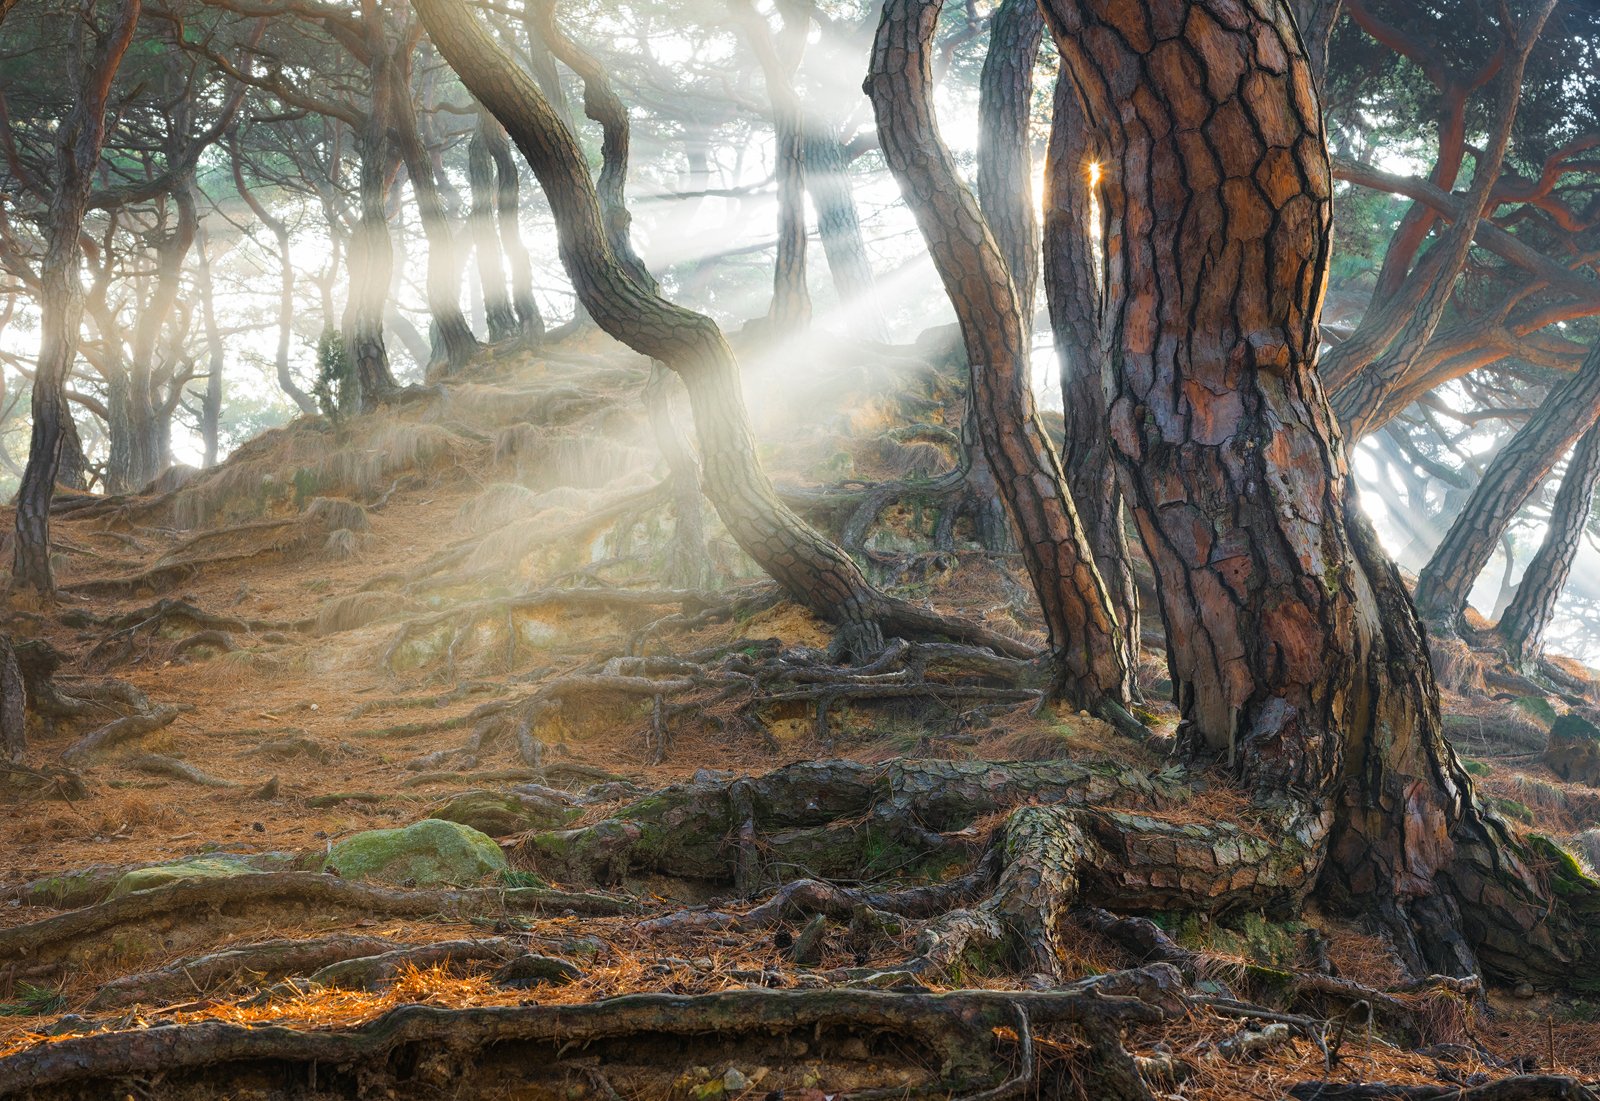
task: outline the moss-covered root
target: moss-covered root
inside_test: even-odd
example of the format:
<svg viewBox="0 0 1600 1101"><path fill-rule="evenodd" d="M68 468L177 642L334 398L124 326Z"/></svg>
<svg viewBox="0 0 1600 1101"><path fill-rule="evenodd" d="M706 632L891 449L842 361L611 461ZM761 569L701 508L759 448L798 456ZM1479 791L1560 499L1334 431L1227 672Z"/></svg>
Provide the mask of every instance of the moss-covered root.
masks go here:
<svg viewBox="0 0 1600 1101"><path fill-rule="evenodd" d="M1256 831L1228 822L1179 824L1138 814L1054 806L1026 806L1011 814L1004 837L1004 867L995 891L975 909L954 911L929 925L919 938L917 967L960 973L964 966L997 957L1014 957L1033 971L1059 979L1061 972L1059 929L1066 912L1083 897L1120 911L1180 910L1216 914L1232 910L1294 911L1309 891L1319 870L1328 817L1285 808L1272 828Z"/></svg>
<svg viewBox="0 0 1600 1101"><path fill-rule="evenodd" d="M1068 761L995 763L978 761L898 760L871 766L845 761L802 762L756 777L672 786L638 800L607 820L579 829L532 834L515 849L513 860L555 881L609 883L630 872L650 872L738 885L749 893L771 882L754 863L760 855L789 869L801 866L820 878L851 879L923 871L975 856L983 840L965 829L987 815L1029 802L1077 806L1161 807L1180 801L1185 789L1164 777Z"/></svg>

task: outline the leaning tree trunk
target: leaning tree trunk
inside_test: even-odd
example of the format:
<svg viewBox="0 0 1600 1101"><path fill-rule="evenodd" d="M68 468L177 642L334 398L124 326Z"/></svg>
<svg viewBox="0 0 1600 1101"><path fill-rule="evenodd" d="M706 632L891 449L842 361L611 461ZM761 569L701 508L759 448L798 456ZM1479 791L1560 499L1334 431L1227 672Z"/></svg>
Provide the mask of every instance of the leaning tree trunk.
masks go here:
<svg viewBox="0 0 1600 1101"><path fill-rule="evenodd" d="M892 0L885 6L867 83L886 160L917 220L959 321L972 374L972 398L984 453L1021 535L1021 550L1046 620L1055 667L1055 690L1083 706L1125 703L1131 691L1128 652L1065 483L1058 461L1039 420L1029 385L1026 328L1009 266L975 200L957 175L955 161L939 135L933 114L931 38L941 4L938 0Z"/></svg>
<svg viewBox="0 0 1600 1101"><path fill-rule="evenodd" d="M1362 518L1335 425L1317 379L1318 316L1329 256L1332 182L1318 99L1300 37L1283 2L1244 8L1214 0L1046 0L1048 21L1104 162L1107 276L1102 322L1112 387L1109 421L1113 446L1126 471L1129 502L1157 577L1184 747L1223 754L1260 804L1325 807L1334 817L1320 887L1330 902L1381 910L1413 966L1461 972L1475 965L1439 876L1451 864L1451 831L1475 816L1468 779L1445 743L1422 631L1396 572Z"/></svg>
<svg viewBox="0 0 1600 1101"><path fill-rule="evenodd" d="M1502 533L1558 461L1600 416L1600 342L1595 342L1580 370L1550 391L1534 416L1495 454L1473 492L1418 577L1414 598L1424 617L1439 630L1454 633L1458 628L1473 586L1487 564Z"/></svg>
<svg viewBox="0 0 1600 1101"><path fill-rule="evenodd" d="M520 328L508 291L495 210L496 200L495 165L484 134L482 112L468 147L468 173L471 198L470 223L489 340L497 342L516 336Z"/></svg>
<svg viewBox="0 0 1600 1101"><path fill-rule="evenodd" d="M215 307L215 297L210 265L207 234L202 226L197 253L197 273L204 326L208 348L208 364L206 386L202 403L200 423L204 449L203 467L209 469L218 463L220 449L220 424L223 396L224 347Z"/></svg>
<svg viewBox="0 0 1600 1101"><path fill-rule="evenodd" d="M844 627L843 644L854 653L867 653L882 645L882 621L889 602L872 588L853 561L781 503L759 462L739 382L738 364L718 328L709 318L677 306L640 287L620 263L606 231L594 185L574 135L560 121L531 78L497 46L463 0L416 0L414 5L441 54L462 79L469 91L505 125L543 185L555 218L562 261L584 306L603 330L643 354L664 363L685 381L698 434L707 493L737 543L790 593L824 617Z"/></svg>
<svg viewBox="0 0 1600 1101"><path fill-rule="evenodd" d="M1595 422L1574 448L1552 507L1548 530L1540 547L1526 569L1516 592L1500 619L1498 631L1514 664L1525 667L1535 661L1542 651L1543 638L1565 586L1591 516L1595 492L1600 483L1600 421Z"/></svg>
<svg viewBox="0 0 1600 1101"><path fill-rule="evenodd" d="M977 192L984 216L1006 261L1017 293L1025 335L1030 329L1039 271L1040 232L1032 194L1032 163L1030 143L1034 67L1043 33L1043 20L1036 0L1002 0L990 20L990 41L980 77Z"/></svg>
<svg viewBox="0 0 1600 1101"><path fill-rule="evenodd" d="M134 32L141 9L140 0L120 0L89 64L76 73L79 97L57 127L55 177L45 231L45 251L40 270L40 352L33 383L30 452L16 500L12 586L49 594L55 590L50 558L49 509L60 467L65 423L71 420L64 389L76 355L83 310L80 236L104 137L105 110L113 79ZM75 47L81 47L84 24L94 25L96 4L83 1L78 18L72 20Z"/></svg>
<svg viewBox="0 0 1600 1101"><path fill-rule="evenodd" d="M456 245L435 176L432 159L422 139L407 77L410 67L392 56L386 65L390 84L391 133L410 180L426 242L428 255L426 283L427 300L433 328L440 347L439 362L429 364L452 373L464 367L478 350L478 344L461 308L459 270Z"/></svg>
<svg viewBox="0 0 1600 1101"><path fill-rule="evenodd" d="M1071 82L1064 77L1057 80L1046 167L1043 246L1045 291L1059 364L1065 428L1062 461L1073 500L1130 651L1130 664L1135 663L1140 636L1139 598L1124 521L1125 512L1116 462L1107 428L1106 357L1098 324L1104 296L1091 195L1099 180L1090 177L1101 157L1089 146L1082 108Z"/></svg>

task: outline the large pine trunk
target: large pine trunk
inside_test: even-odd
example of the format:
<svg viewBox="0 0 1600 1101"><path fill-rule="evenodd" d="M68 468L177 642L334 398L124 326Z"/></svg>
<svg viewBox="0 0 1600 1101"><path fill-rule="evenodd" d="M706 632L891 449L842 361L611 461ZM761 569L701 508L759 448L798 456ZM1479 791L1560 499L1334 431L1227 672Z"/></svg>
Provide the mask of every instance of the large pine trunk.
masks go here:
<svg viewBox="0 0 1600 1101"><path fill-rule="evenodd" d="M471 200L470 224L489 340L498 342L517 335L520 328L509 295L495 210L496 200L495 166L484 133L481 117L468 146L468 171Z"/></svg>
<svg viewBox="0 0 1600 1101"><path fill-rule="evenodd" d="M850 328L873 340L888 340L887 330L867 252L849 176L849 164L845 149L830 128L815 118L808 121L805 142L804 182L816 211L818 236L839 301L850 314Z"/></svg>
<svg viewBox="0 0 1600 1101"><path fill-rule="evenodd" d="M1459 627L1471 591L1508 525L1560 459L1600 416L1600 344L1595 343L1580 370L1550 391L1533 417L1494 455L1474 491L1419 574L1414 597L1425 619L1438 630L1454 633Z"/></svg>
<svg viewBox="0 0 1600 1101"><path fill-rule="evenodd" d="M1246 8L1203 0L1047 0L1045 12L1103 163L1105 297L1100 322L1111 380L1110 439L1127 476L1129 503L1156 576L1185 748L1224 757L1260 803L1323 807L1333 818L1321 889L1337 903L1381 906L1415 966L1462 972L1475 965L1436 879L1452 858L1451 834L1470 806L1470 784L1444 740L1422 632L1400 579L1360 515L1339 437L1317 377L1318 318L1330 250L1331 177L1316 87L1294 23L1283 3ZM1425 946L1409 932L1434 919L1440 934Z"/></svg>
<svg viewBox="0 0 1600 1101"><path fill-rule="evenodd" d="M1542 651L1544 634L1554 615L1556 604L1564 590L1590 518L1596 489L1600 484L1600 422L1595 423L1580 440L1573 451L1552 506L1549 525L1543 542L1526 568L1514 596L1499 620L1498 631L1514 664L1525 666L1536 660Z"/></svg>

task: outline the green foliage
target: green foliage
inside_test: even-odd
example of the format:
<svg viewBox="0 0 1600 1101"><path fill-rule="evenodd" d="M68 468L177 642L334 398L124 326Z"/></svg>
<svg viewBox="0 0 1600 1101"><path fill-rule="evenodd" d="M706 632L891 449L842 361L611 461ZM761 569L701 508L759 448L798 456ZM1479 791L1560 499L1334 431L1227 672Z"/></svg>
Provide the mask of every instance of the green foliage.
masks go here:
<svg viewBox="0 0 1600 1101"><path fill-rule="evenodd" d="M341 335L330 327L324 329L318 341L317 356L317 379L312 388L312 393L322 413L337 424L354 402L355 394L354 369Z"/></svg>
<svg viewBox="0 0 1600 1101"><path fill-rule="evenodd" d="M0 1002L0 1017L8 1016L23 1017L56 1015L66 1008L67 1000L58 990L22 981L15 988L16 1000Z"/></svg>

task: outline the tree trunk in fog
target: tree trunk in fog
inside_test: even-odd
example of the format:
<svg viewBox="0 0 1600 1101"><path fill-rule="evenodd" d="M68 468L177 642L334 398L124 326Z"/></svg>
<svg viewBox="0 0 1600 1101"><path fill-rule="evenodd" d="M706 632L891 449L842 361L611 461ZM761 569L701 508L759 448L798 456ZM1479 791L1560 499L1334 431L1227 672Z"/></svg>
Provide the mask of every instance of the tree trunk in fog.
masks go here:
<svg viewBox="0 0 1600 1101"><path fill-rule="evenodd" d="M1397 573L1362 516L1316 371L1318 317L1330 246L1332 180L1310 65L1284 4L1245 9L1215 0L1047 0L1045 12L1104 163L1107 278L1100 330L1108 335L1111 439L1128 474L1129 502L1157 576L1184 746L1223 754L1258 801L1270 805L1291 798L1333 821L1319 887L1331 902L1384 917L1411 967L1462 973L1475 965L1443 873L1452 865L1451 832L1477 828L1469 781L1445 743L1422 631Z"/></svg>
<svg viewBox="0 0 1600 1101"><path fill-rule="evenodd" d="M1093 235L1090 166L1102 158L1091 146L1079 96L1067 78L1057 80L1047 159L1044 208L1043 272L1046 297L1060 368L1064 423L1063 466L1074 501L1129 650L1129 661L1136 666L1141 628L1138 594L1124 521L1125 515L1117 465L1109 437L1106 356L1098 321L1104 300L1101 257Z"/></svg>
<svg viewBox="0 0 1600 1101"><path fill-rule="evenodd" d="M202 401L200 422L204 448L203 467L209 469L218 463L220 448L220 424L223 396L224 347L215 309L215 296L208 250L207 233L201 226L197 255L198 264L197 273L208 352L206 388Z"/></svg>
<svg viewBox="0 0 1600 1101"><path fill-rule="evenodd" d="M1491 557L1495 545L1512 520L1560 459L1600 416L1600 344L1594 344L1580 370L1550 391L1535 415L1496 453L1464 506L1418 576L1414 598L1424 618L1446 633L1457 630L1474 584Z"/></svg>
<svg viewBox="0 0 1600 1101"><path fill-rule="evenodd" d="M274 366L278 385L303 414L315 415L317 411L316 401L293 381L289 366L294 308L295 275L291 255L291 238L287 224L272 215L256 197L246 182L241 158L236 139L230 139L231 166L236 190L258 220L274 236L279 266L279 298ZM330 223L330 239L336 237ZM331 316L331 309L325 308L325 316Z"/></svg>
<svg viewBox="0 0 1600 1101"><path fill-rule="evenodd" d="M618 260L606 231L594 185L573 134L560 121L531 78L496 46L463 0L416 0L414 5L439 50L473 94L507 127L543 186L555 216L562 259L581 301L602 329L640 353L667 364L686 384L698 435L707 491L734 540L771 576L820 615L844 627L842 642L853 653L864 654L881 645L883 600L848 556L781 503L759 462L740 387L738 365L714 321L674 305L641 288Z"/></svg>
<svg viewBox="0 0 1600 1101"><path fill-rule="evenodd" d="M802 105L793 84L792 69L780 56L766 18L756 10L751 0L728 0L732 15L762 69L772 113L775 142L778 218L773 298L768 313L769 326L778 335L803 330L809 323L812 311L806 272L805 170L806 146Z"/></svg>
<svg viewBox="0 0 1600 1101"><path fill-rule="evenodd" d="M376 26L375 4L368 0L363 4L371 52L369 113L358 134L360 216L349 245L349 292L343 323L345 349L351 361L357 393L343 400L354 411L367 411L388 400L399 388L391 373L384 338L384 315L393 266L393 247L389 232L385 200L392 163L388 140L390 87L389 58L381 29Z"/></svg>
<svg viewBox="0 0 1600 1101"><path fill-rule="evenodd" d="M972 399L983 450L1021 535L1021 550L1045 617L1055 666L1055 691L1082 706L1125 702L1131 693L1128 652L1069 495L1059 463L1039 421L1028 382L1026 329L1007 262L937 131L932 108L931 40L941 3L937 0L889 0L876 38L867 86L875 110L883 152L919 225L958 318L972 373Z"/></svg>
<svg viewBox="0 0 1600 1101"><path fill-rule="evenodd" d="M804 182L816 210L818 235L839 300L852 317L852 327L868 340L887 341L887 329L865 245L849 174L845 150L832 131L815 119L806 126Z"/></svg>
<svg viewBox="0 0 1600 1101"><path fill-rule="evenodd" d="M408 77L410 67L395 56L387 62L387 72L392 85L390 92L391 130L409 178L427 244L428 256L426 283L428 307L440 351L429 368L443 368L452 374L466 365L479 348L461 308L459 270L456 247L434 173L432 160L420 133Z"/></svg>
<svg viewBox="0 0 1600 1101"><path fill-rule="evenodd" d="M92 56L85 64L82 36L85 24L96 25L95 12L100 5L83 0L78 18L71 20L73 76L78 96L57 130L54 188L44 229L45 251L40 268L40 353L33 384L30 453L17 498L12 586L49 594L55 590L50 562L49 507L60 468L65 425L72 419L65 399L65 383L75 361L83 310L80 235L103 142L105 109L115 74L131 39L141 8L140 0L119 0Z"/></svg>
<svg viewBox="0 0 1600 1101"><path fill-rule="evenodd" d="M480 111L480 122L468 144L468 168L471 197L470 223L489 339L497 342L516 336L520 329L508 291L495 210L496 179L494 162L484 137Z"/></svg>
<svg viewBox="0 0 1600 1101"><path fill-rule="evenodd" d="M1584 434L1574 449L1552 507L1549 525L1543 542L1526 569L1514 595L1499 622L1498 631L1514 663L1522 667L1533 663L1542 653L1544 634L1550 623L1582 543L1600 481L1600 420Z"/></svg>
<svg viewBox="0 0 1600 1101"><path fill-rule="evenodd" d="M478 133L495 166L497 222L501 245L510 266L512 301L521 332L528 340L537 341L544 337L545 325L533 294L531 257L521 237L520 222L520 182L518 169L504 128L490 113L480 108Z"/></svg>

